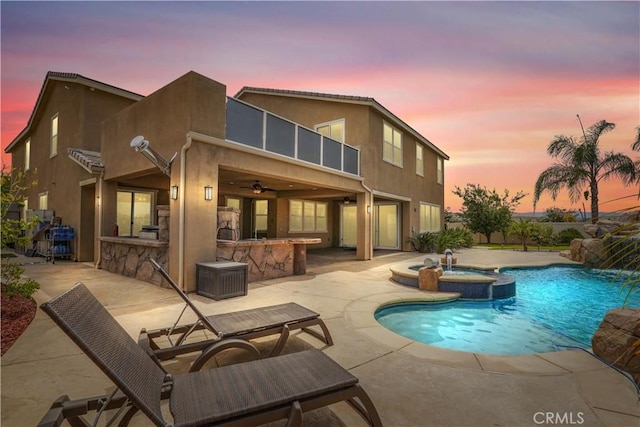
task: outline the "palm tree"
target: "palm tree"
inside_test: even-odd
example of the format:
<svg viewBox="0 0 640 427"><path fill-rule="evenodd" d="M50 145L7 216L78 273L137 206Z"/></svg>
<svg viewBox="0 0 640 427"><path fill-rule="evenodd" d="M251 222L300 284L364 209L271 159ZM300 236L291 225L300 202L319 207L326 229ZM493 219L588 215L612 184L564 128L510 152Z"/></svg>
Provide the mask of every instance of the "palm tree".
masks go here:
<svg viewBox="0 0 640 427"><path fill-rule="evenodd" d="M615 124L602 120L588 128L578 143L574 137L562 135L556 136L547 148L547 154L560 160L542 172L536 181L534 195L534 208L543 192L549 191L554 201L561 189L567 188L571 203L577 203L584 194L586 200L591 196L591 213L592 223L596 223L599 215L599 197L598 186L599 182L616 177L620 178L624 185L632 185L636 180L636 166L631 158L622 153L616 153L612 151L602 154L599 145L599 139L601 135L615 128Z"/></svg>

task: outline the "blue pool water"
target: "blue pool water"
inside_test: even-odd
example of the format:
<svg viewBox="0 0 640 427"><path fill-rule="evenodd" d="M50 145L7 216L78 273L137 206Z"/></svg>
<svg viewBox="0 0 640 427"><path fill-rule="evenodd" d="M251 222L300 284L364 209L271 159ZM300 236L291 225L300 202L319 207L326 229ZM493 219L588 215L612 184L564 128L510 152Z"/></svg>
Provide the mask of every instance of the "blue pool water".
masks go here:
<svg viewBox="0 0 640 427"><path fill-rule="evenodd" d="M513 268L500 271L516 278L516 296L508 299L489 301L460 301L438 304L406 304L387 307L376 312L376 319L385 327L410 339L436 346L455 350L494 354L518 355L562 350L569 346L589 348L592 338L607 310L623 306L628 288L623 288L624 276L619 276L614 272L567 266L554 266L542 268ZM640 307L640 296L637 292L626 301L627 306Z"/></svg>

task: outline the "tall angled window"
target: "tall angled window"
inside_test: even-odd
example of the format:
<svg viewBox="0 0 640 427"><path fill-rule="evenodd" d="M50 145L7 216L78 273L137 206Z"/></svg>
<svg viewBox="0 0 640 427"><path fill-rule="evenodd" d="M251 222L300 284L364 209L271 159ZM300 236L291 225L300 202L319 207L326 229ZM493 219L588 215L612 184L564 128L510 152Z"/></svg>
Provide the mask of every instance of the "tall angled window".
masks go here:
<svg viewBox="0 0 640 427"><path fill-rule="evenodd" d="M418 143L416 143L416 174L422 176L424 176L424 169L423 150L423 146Z"/></svg>
<svg viewBox="0 0 640 427"><path fill-rule="evenodd" d="M59 124L58 113L52 117L51 122L50 153L50 157L57 155L58 147L58 128Z"/></svg>
<svg viewBox="0 0 640 427"><path fill-rule="evenodd" d="M403 156L402 137L402 133L384 121L383 126L383 160L393 164L399 167L403 167Z"/></svg>
<svg viewBox="0 0 640 427"><path fill-rule="evenodd" d="M27 139L25 143L25 155L24 170L26 171L30 169L30 160L31 144L30 139Z"/></svg>
<svg viewBox="0 0 640 427"><path fill-rule="evenodd" d="M437 159L437 183L439 184L443 184L443 162L444 162L443 158L439 157Z"/></svg>
<svg viewBox="0 0 640 427"><path fill-rule="evenodd" d="M255 213L254 218L255 224L254 231L259 232L257 231L266 232L268 229L268 200L255 200Z"/></svg>
<svg viewBox="0 0 640 427"><path fill-rule="evenodd" d="M340 142L344 142L344 129L345 131L344 119L334 121L321 124L315 126L315 131L323 135L330 138Z"/></svg>

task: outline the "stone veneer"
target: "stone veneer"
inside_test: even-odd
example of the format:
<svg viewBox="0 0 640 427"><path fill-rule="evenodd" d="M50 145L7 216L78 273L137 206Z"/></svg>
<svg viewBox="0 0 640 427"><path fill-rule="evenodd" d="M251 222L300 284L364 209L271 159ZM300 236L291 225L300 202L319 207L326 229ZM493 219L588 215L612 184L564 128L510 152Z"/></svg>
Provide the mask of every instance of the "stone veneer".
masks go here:
<svg viewBox="0 0 640 427"><path fill-rule="evenodd" d="M168 243L154 240L148 240L133 238L101 237L100 241L101 249L101 255L100 268L110 272L124 276L131 277L158 285L169 287L161 276L153 267L149 260L151 258L155 259L162 266L166 268L168 264Z"/></svg>
<svg viewBox="0 0 640 427"><path fill-rule="evenodd" d="M244 245L242 240L232 245L225 245L219 242L217 247L216 258L217 261L229 261L247 263L249 276L247 281L252 282L293 275L294 269L293 243L282 240L275 241L271 240L262 241L248 241Z"/></svg>

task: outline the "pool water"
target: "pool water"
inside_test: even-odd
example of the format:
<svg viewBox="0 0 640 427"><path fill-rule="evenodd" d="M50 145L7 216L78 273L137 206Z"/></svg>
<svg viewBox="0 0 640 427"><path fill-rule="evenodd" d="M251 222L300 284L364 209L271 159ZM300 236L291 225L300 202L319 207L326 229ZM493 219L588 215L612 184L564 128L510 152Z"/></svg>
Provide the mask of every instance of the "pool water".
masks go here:
<svg viewBox="0 0 640 427"><path fill-rule="evenodd" d="M386 307L376 312L376 319L385 327L410 339L432 345L455 350L494 354L513 355L556 351L572 347L589 348L592 337L607 311L623 305L628 288L622 286L626 277L610 271L594 270L568 266L554 266L542 268L513 268L500 271L516 278L516 296L508 299L489 301L459 301L437 304L403 304ZM626 301L627 306L640 307L640 296L637 292Z"/></svg>

